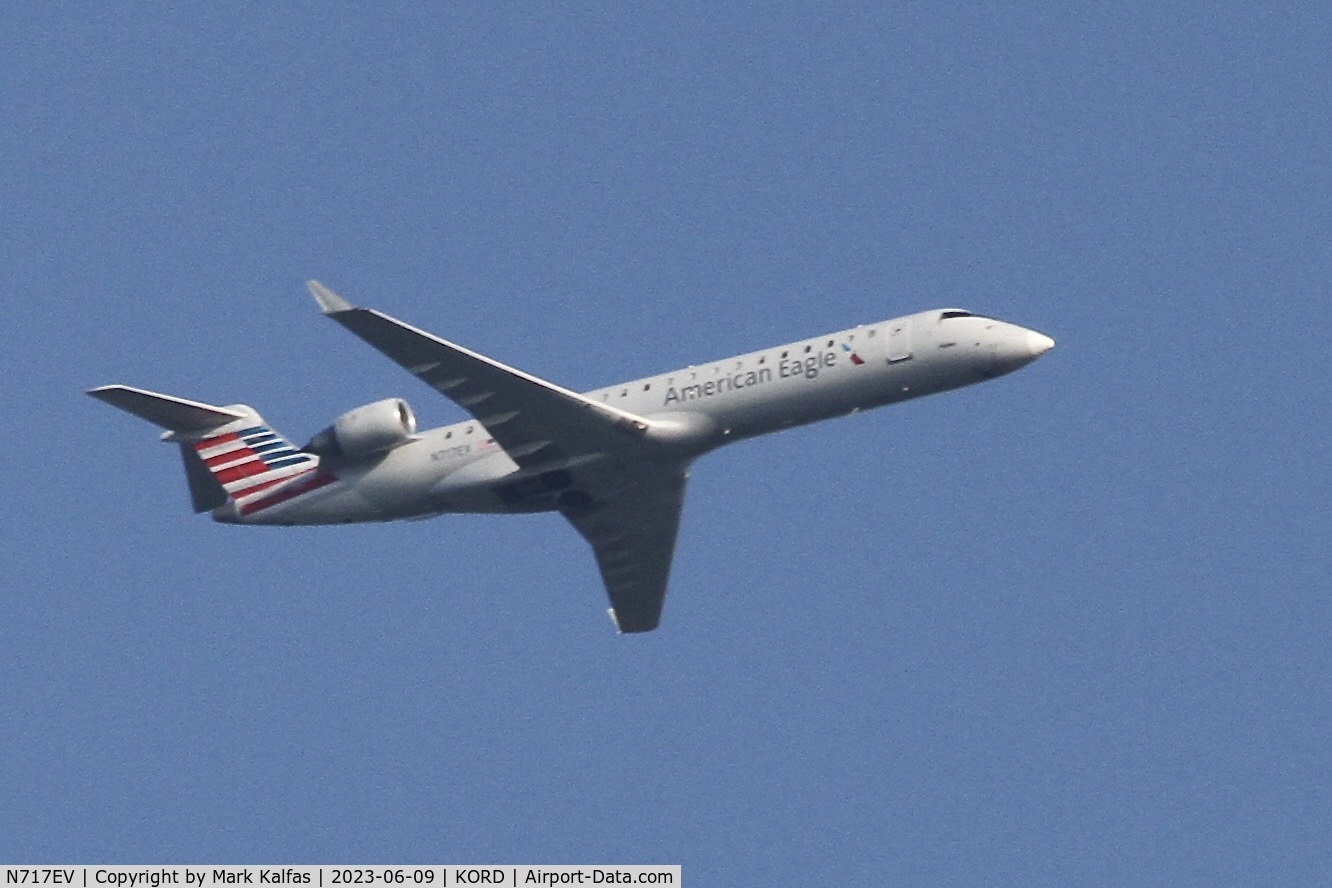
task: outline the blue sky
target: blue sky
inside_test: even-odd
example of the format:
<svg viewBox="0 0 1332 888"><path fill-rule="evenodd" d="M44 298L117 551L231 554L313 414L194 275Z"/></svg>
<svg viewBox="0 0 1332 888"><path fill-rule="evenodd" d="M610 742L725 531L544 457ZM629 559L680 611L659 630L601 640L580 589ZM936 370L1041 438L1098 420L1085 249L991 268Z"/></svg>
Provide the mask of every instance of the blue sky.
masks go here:
<svg viewBox="0 0 1332 888"><path fill-rule="evenodd" d="M1332 14L1245 4L642 4L126 5L13 5L1 14L0 277L10 310L4 329L4 619L0 621L0 859L12 862L680 862L689 884L1322 885L1332 867L1332 581L1327 341L1332 273ZM930 307L960 306L1049 332L1059 346L1035 365L994 383L738 445L695 466L662 629L648 637L616 637L589 550L558 517L456 518L380 526L285 530L224 527L191 515L176 455L147 426L83 396L84 388L117 381L218 403L245 401L298 441L357 404L402 394L428 426L463 414L318 314L301 283L314 276L348 296L561 384L583 389Z"/></svg>

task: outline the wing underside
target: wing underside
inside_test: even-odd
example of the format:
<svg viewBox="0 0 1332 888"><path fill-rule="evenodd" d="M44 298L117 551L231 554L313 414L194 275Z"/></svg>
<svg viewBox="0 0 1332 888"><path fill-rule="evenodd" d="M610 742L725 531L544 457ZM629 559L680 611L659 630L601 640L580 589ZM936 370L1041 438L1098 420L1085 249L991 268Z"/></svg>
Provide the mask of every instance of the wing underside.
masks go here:
<svg viewBox="0 0 1332 888"><path fill-rule="evenodd" d="M523 470L534 472L577 466L577 495L561 497L561 513L591 545L608 592L618 629L625 633L650 631L659 624L684 496L686 474L682 464L665 459L647 437L650 421L524 373L375 311L356 307L314 280L308 286L324 313L437 391L468 411Z"/></svg>
<svg viewBox="0 0 1332 888"><path fill-rule="evenodd" d="M565 517L592 547L611 602L611 611L617 627L623 633L645 632L656 628L660 620L680 518L686 484L685 472L674 472L658 476L643 477L608 498L595 500L588 507L562 510Z"/></svg>
<svg viewBox="0 0 1332 888"><path fill-rule="evenodd" d="M441 394L449 398L475 417L522 468L552 464L574 456L610 453L631 445L650 428L646 420L500 363L373 310L354 307L315 281L308 285L327 315Z"/></svg>

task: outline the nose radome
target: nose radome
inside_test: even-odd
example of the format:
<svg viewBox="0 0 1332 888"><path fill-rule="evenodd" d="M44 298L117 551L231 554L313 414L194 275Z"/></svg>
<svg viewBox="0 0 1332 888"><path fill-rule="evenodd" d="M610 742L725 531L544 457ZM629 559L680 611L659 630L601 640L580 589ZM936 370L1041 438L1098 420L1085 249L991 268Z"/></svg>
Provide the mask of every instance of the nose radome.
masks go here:
<svg viewBox="0 0 1332 888"><path fill-rule="evenodd" d="M1026 344L1030 353L1033 358L1038 357L1053 348L1055 344L1053 339L1045 335L1038 332L1029 330L1026 335Z"/></svg>

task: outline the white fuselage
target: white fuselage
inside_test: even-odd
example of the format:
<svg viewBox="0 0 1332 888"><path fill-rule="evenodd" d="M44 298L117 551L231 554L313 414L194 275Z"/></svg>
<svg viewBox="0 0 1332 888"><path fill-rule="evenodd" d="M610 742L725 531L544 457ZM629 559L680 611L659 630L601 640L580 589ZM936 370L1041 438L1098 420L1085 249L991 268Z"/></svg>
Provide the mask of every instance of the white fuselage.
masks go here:
<svg viewBox="0 0 1332 888"><path fill-rule="evenodd" d="M726 443L971 384L1017 370L1054 345L1048 337L1015 325L954 310L932 310L876 324L862 326L594 390L585 396L652 421L653 452L664 468L673 470ZM508 513L558 509L557 494L577 484L579 463L543 464L539 472L524 472L475 419L418 433L415 439L370 461L342 463L326 457L319 470L336 475L336 484L254 515L240 516L230 504L214 511L215 519L231 523L280 524L331 524L421 517L449 512Z"/></svg>

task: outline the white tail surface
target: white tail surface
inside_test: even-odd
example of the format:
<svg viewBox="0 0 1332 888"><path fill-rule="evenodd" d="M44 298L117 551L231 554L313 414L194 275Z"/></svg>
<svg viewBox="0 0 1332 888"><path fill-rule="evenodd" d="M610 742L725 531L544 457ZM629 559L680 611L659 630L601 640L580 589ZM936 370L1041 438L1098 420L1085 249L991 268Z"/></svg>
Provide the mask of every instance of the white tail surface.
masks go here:
<svg viewBox="0 0 1332 888"><path fill-rule="evenodd" d="M299 450L291 442L272 429L254 409L242 404L222 407L116 384L90 390L89 395L166 429L162 439L179 443L195 512L211 511L232 501L241 516L331 483L333 475L318 475L319 457Z"/></svg>

